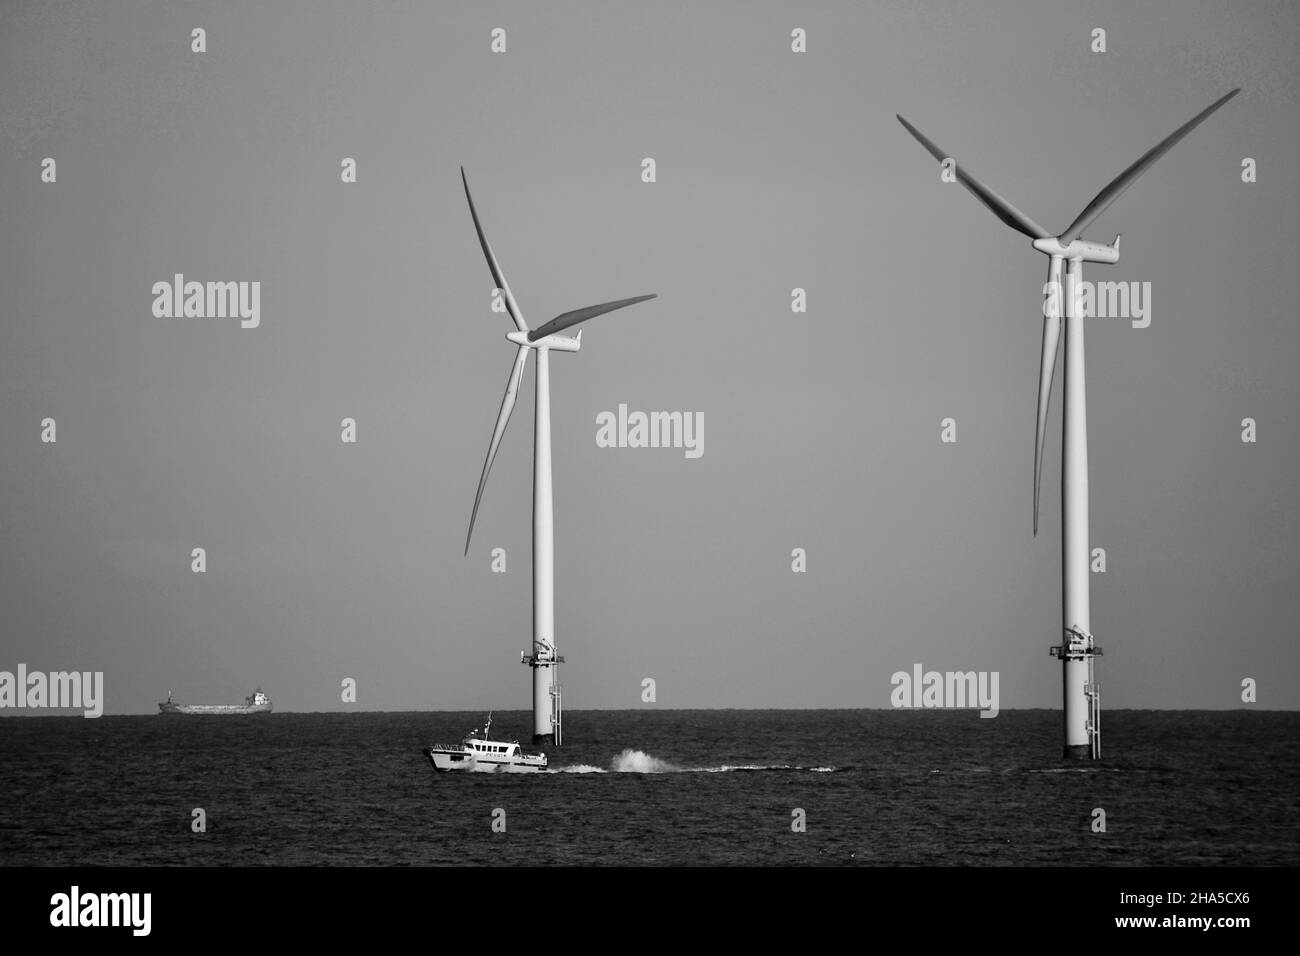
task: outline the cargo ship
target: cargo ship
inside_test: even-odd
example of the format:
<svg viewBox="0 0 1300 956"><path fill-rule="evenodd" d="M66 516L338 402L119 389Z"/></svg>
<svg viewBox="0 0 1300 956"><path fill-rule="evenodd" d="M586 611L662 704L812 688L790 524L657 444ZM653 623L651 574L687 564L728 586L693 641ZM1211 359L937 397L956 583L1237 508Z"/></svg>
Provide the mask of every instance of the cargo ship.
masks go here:
<svg viewBox="0 0 1300 956"><path fill-rule="evenodd" d="M167 701L159 703L160 714L205 715L244 715L272 712L272 703L259 686L253 694L247 697L244 704L220 704L212 705L175 703L169 690Z"/></svg>

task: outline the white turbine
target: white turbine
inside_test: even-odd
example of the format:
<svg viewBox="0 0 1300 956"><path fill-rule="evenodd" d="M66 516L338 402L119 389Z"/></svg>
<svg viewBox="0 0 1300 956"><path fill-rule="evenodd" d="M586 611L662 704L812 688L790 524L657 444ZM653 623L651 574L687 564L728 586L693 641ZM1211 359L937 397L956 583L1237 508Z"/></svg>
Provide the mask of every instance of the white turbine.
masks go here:
<svg viewBox="0 0 1300 956"><path fill-rule="evenodd" d="M565 329L605 313L656 297L652 294L618 300L563 313L536 329L530 330L504 276L481 225L462 166L462 180L477 234L491 274L517 330L505 335L518 349L491 439L476 494L465 546L466 556L488 475L513 409L529 351L537 351L535 422L533 538L533 653L523 652L520 659L533 669L534 744L561 744L561 705L557 666L565 660L557 654L554 628L553 517L549 371L549 350L576 352L581 347L581 329L574 338L557 334Z"/></svg>
<svg viewBox="0 0 1300 956"><path fill-rule="evenodd" d="M1111 181L1058 237L1053 235L956 163L956 178L1004 223L1032 239L1033 248L1049 256L1049 297L1046 305L1038 393L1034 461L1034 506L1033 529L1037 533L1043 445L1061 325L1060 302L1065 297L1065 352L1062 475L1063 629L1062 642L1050 649L1063 663L1065 755L1068 760L1100 757L1099 694L1093 672L1094 657L1101 654L1090 631L1087 438L1083 316L1077 313L1075 294L1082 277L1082 262L1113 263L1119 261L1119 236L1109 245L1082 240L1082 233L1146 170L1198 125L1240 91L1234 88L1161 141ZM898 121L941 163L951 158L900 115ZM1062 260L1068 261L1067 284L1063 297L1060 282Z"/></svg>

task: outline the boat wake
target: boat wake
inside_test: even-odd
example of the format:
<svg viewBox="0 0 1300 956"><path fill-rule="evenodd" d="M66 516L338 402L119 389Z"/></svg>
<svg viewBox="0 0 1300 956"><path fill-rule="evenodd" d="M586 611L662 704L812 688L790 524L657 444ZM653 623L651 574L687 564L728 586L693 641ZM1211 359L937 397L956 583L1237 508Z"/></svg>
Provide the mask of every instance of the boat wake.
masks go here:
<svg viewBox="0 0 1300 956"><path fill-rule="evenodd" d="M626 749L613 758L608 769L588 764L581 764L554 768L548 772L576 774L635 773L641 774L791 771L829 773L844 769L832 766L802 767L790 765L724 765L708 767L681 767L638 750Z"/></svg>
<svg viewBox="0 0 1300 956"><path fill-rule="evenodd" d="M682 768L638 750L626 749L612 759L609 767L605 768L584 764L555 768L552 773L595 773L599 774L610 773L665 773L682 772Z"/></svg>
<svg viewBox="0 0 1300 956"><path fill-rule="evenodd" d="M1027 772L1033 774L1084 773L1113 772L1121 772L1121 769L1117 767L1070 767L1036 768L1029 769Z"/></svg>
<svg viewBox="0 0 1300 956"><path fill-rule="evenodd" d="M612 761L612 768L614 772L627 773L656 773L679 772L682 768L647 754L639 750L625 749Z"/></svg>

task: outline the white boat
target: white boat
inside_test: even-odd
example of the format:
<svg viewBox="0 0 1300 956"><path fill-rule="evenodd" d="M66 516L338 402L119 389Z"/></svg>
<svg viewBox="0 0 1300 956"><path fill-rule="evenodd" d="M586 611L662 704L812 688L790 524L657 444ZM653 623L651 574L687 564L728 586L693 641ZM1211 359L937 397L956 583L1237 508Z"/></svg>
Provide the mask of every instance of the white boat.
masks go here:
<svg viewBox="0 0 1300 956"><path fill-rule="evenodd" d="M547 756L540 751L521 746L517 740L498 740L490 738L491 713L483 729L472 731L457 745L436 744L422 751L429 759L435 770L458 772L534 772L547 770Z"/></svg>

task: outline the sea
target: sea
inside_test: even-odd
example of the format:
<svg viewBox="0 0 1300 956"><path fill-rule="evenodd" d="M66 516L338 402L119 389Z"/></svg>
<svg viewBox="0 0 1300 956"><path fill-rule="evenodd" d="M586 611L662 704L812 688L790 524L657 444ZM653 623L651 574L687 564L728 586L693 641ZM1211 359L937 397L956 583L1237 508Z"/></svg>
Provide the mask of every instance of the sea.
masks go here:
<svg viewBox="0 0 1300 956"><path fill-rule="evenodd" d="M877 710L566 710L564 745L549 752L550 770L543 774L451 774L435 772L420 749L436 742L454 742L483 723L484 714L439 712L288 713L245 717L16 717L0 719L0 865L114 866L121 865L470 865L1009 866L1042 865L1268 866L1300 864L1300 713L1247 711L1109 711L1104 714L1102 760L1082 766L1061 761L1061 714L1051 710L1003 711L990 720L973 711ZM526 740L529 712L496 712L492 736Z"/></svg>

